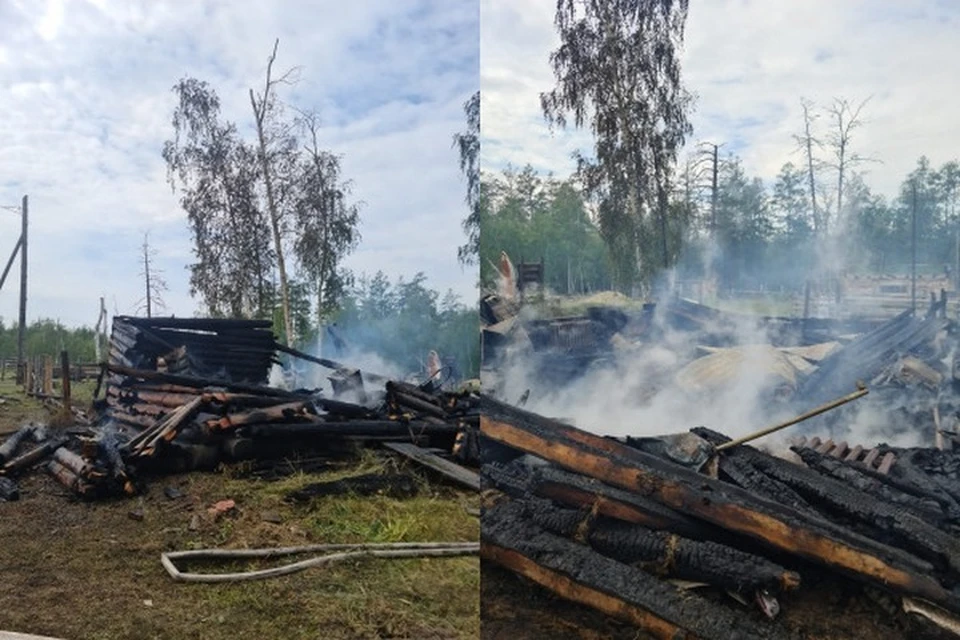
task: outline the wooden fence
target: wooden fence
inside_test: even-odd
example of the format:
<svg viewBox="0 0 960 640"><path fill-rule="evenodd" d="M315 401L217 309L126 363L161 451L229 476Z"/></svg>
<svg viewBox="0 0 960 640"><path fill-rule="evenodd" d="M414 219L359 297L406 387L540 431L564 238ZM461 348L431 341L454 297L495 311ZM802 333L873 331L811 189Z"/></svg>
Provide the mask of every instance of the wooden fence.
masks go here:
<svg viewBox="0 0 960 640"><path fill-rule="evenodd" d="M36 356L27 359L28 369L45 374L45 361L51 361L49 375L52 379L63 380L61 361L50 356ZM94 363L78 363L67 365L70 373L69 380L76 382L98 378L100 371L100 364ZM17 369L17 363L15 358L0 358L0 381L11 379L16 379Z"/></svg>

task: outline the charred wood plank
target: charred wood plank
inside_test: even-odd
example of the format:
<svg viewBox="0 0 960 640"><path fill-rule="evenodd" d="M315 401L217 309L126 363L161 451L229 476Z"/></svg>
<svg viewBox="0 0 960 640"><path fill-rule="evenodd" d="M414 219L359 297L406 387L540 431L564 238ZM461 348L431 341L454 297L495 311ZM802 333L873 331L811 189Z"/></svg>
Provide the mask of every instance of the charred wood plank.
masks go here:
<svg viewBox="0 0 960 640"><path fill-rule="evenodd" d="M771 501L761 499L746 491L612 441L581 431L575 440L563 436L573 428L484 397L481 427L485 437L548 460L568 469L641 494L683 512L782 550L870 582L880 587L926 598L954 611L960 611L960 599L928 575L933 566L914 556L836 525Z"/></svg>
<svg viewBox="0 0 960 640"><path fill-rule="evenodd" d="M655 575L708 583L714 586L750 596L759 589L776 593L793 590L800 586L800 575L762 557L711 541L696 541L668 532L652 530L641 526L604 519L593 520L590 512L556 508L548 501L537 499L522 500L525 516L547 531L588 544L602 554L629 565L638 566Z"/></svg>
<svg viewBox="0 0 960 640"><path fill-rule="evenodd" d="M10 476L20 472L32 466L41 460L49 456L58 448L66 443L66 438L55 438L41 444L18 457L6 462L0 470L3 475Z"/></svg>
<svg viewBox="0 0 960 640"><path fill-rule="evenodd" d="M282 422L302 417L306 419L309 415L307 410L311 403L303 401L279 404L268 407L259 408L251 411L231 414L218 418L208 420L204 422L204 426L212 431L225 431L249 424L258 423Z"/></svg>
<svg viewBox="0 0 960 640"><path fill-rule="evenodd" d="M738 486L753 493L784 504L800 511L813 512L815 511L808 502L789 486L775 479L771 478L745 461L734 459L728 456L724 456L719 459L718 468L721 474Z"/></svg>
<svg viewBox="0 0 960 640"><path fill-rule="evenodd" d="M759 638L778 640L796 637L765 621L758 621L733 610L679 589L645 572L604 556L586 546L545 531L524 517L520 505L503 503L483 513L482 521L481 556L531 580L563 598L586 605L632 624L662 640L745 640Z"/></svg>
<svg viewBox="0 0 960 640"><path fill-rule="evenodd" d="M830 456L825 456L814 450L803 447L791 447L808 467L841 482L845 483L857 490L867 493L879 499L906 507L935 526L946 518L942 507L935 497L926 495L922 492L916 491L908 493L889 483L884 483L880 478L886 476L872 470L875 475L867 475L866 468L843 463Z"/></svg>
<svg viewBox="0 0 960 640"><path fill-rule="evenodd" d="M302 437L306 438L321 437L344 437L348 436L397 437L409 440L416 435L450 434L458 431L457 425L447 424L436 425L414 422L409 423L393 420L351 420L339 422L331 422L319 421L301 424L275 423L245 425L241 431L251 437L263 439Z"/></svg>
<svg viewBox="0 0 960 640"><path fill-rule="evenodd" d="M531 468L517 461L505 464L499 463L485 464L481 470L483 478L491 481L498 489L518 498L531 494L560 503L592 511L611 518L656 529L662 529L693 538L705 539L722 537L724 532L710 524L697 520L638 494L622 490L589 477L573 473L551 466Z"/></svg>
<svg viewBox="0 0 960 640"><path fill-rule="evenodd" d="M439 473L463 486L476 491L480 491L480 475L473 471L437 456L413 444L401 442L385 442L383 446Z"/></svg>
<svg viewBox="0 0 960 640"><path fill-rule="evenodd" d="M885 534L899 547L933 563L941 569L955 577L960 576L960 542L903 507L886 503L847 484L822 475L811 469L785 461L748 446L738 446L723 452L731 458L745 461L772 478L791 487L809 502L856 520ZM699 427L696 433L716 444L727 437ZM822 447L816 451L825 455Z"/></svg>
<svg viewBox="0 0 960 640"><path fill-rule="evenodd" d="M135 378L152 382L168 383L202 389L206 387L219 387L238 392L287 398L295 398L299 395L284 390L261 385L238 383L206 378L164 373L156 371L137 369L111 363L107 365L109 371L131 378Z"/></svg>

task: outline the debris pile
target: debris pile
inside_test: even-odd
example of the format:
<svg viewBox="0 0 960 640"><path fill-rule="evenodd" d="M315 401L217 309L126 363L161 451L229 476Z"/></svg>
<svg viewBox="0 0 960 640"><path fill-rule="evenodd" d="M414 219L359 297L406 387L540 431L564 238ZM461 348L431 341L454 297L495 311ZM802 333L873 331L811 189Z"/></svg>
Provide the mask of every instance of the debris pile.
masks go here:
<svg viewBox="0 0 960 640"><path fill-rule="evenodd" d="M94 425L58 430L27 425L0 446L0 493L16 495L13 479L42 462L52 477L85 499L143 492L150 475L216 468L221 462L282 460L290 456L336 455L355 451L358 446L382 445L471 487L480 485L475 473L461 466L473 464L478 460L479 396L468 389L444 390L431 381L419 385L369 374L277 344L265 323L254 321L183 319L145 319L118 317L114 323L109 362L104 365L96 395L105 381L105 397L94 404L99 413ZM289 390L264 384L280 350L331 369L331 390Z"/></svg>
<svg viewBox="0 0 960 640"><path fill-rule="evenodd" d="M792 448L802 462L790 462L745 444L722 448L730 439L701 427L682 437L662 438L660 447L642 446L596 435L485 397L481 402L483 439L514 450L518 456L487 462L481 470L485 488L492 489L482 521L482 556L538 583L565 598L592 606L667 638L682 632L704 638L799 637L777 619L783 597L805 585L805 575L833 572L903 598L907 607L932 606L951 614L960 614L960 551L958 510L960 454L927 449L905 451L881 446L860 459L863 449L805 441ZM698 596L697 586L732 596L725 600Z"/></svg>
<svg viewBox="0 0 960 640"><path fill-rule="evenodd" d="M583 317L548 319L488 296L485 328L481 485L486 489L482 536L482 556L558 594L640 626L657 637L782 638L803 637L780 613L797 594L833 579L862 585L896 601L896 621L906 633L934 621L942 628L960 629L960 428L960 342L943 300L932 299L928 309L903 312L887 320L784 318L737 315L679 299L615 310L590 309ZM794 439L775 452L751 446L704 427L662 437L603 437L541 414L573 410L583 389L602 394L599 384L577 385L601 372L597 379L625 387L613 394L636 403L637 415L659 394L705 409L736 400L748 375L750 399L766 416L795 415L860 387L862 400L818 414L790 431ZM912 448L858 441L868 414L874 437L916 442ZM586 411L578 411L583 425L607 434L602 414L592 423ZM636 433L669 433L670 424L636 424ZM561 399L565 408L554 408L544 398ZM555 363L572 363L560 376ZM720 430L745 426L716 424ZM588 406L604 406L593 397Z"/></svg>

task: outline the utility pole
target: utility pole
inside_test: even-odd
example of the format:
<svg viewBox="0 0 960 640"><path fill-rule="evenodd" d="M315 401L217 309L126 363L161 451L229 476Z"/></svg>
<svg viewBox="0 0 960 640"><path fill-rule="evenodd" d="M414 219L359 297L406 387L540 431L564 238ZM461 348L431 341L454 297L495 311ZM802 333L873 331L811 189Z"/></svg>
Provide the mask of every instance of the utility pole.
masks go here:
<svg viewBox="0 0 960 640"><path fill-rule="evenodd" d="M27 298L27 278L28 256L28 198L25 194L22 199L21 215L22 219L21 242L20 247L21 267L18 334L17 383L23 385L25 370L26 306Z"/></svg>
<svg viewBox="0 0 960 640"><path fill-rule="evenodd" d="M712 163L713 163L712 170L711 215L711 235L715 238L717 223L716 216L718 197L718 153L719 145L713 144Z"/></svg>
<svg viewBox="0 0 960 640"><path fill-rule="evenodd" d="M916 312L916 274L917 252L917 187L915 178L912 182L912 226L911 261L911 292L912 308L915 315Z"/></svg>

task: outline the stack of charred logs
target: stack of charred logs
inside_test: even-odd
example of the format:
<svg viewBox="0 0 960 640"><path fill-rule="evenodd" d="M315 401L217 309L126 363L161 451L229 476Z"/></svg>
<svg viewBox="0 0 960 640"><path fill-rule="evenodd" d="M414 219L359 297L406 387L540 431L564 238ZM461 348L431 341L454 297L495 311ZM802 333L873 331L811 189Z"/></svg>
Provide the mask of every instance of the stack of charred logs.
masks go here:
<svg viewBox="0 0 960 640"><path fill-rule="evenodd" d="M899 449L883 445L870 449L828 441L795 439L791 451L775 456L749 445L723 447L729 438L701 427L685 435L709 455L678 457L674 439L665 438L660 448L599 436L485 397L482 401L483 464L481 478L487 490L482 525L483 557L528 578L567 599L583 603L642 627L657 637L743 638L789 638L798 636L779 614L781 605L789 606L790 592L806 588L806 578L834 573L903 599L903 608L960 614L960 454L936 449Z"/></svg>
<svg viewBox="0 0 960 640"><path fill-rule="evenodd" d="M415 384L372 375L329 361L311 358L332 370L329 390L289 390L264 384L276 350L295 351L275 344L267 356L262 345L265 332L260 323L230 320L116 319L110 360L100 377L107 391L95 404L99 418L95 425L58 430L30 425L19 430L0 446L0 499L17 499L16 477L42 463L53 477L78 495L88 498L135 494L144 490L150 475L217 468L223 462L282 460L320 454L332 456L354 452L360 447L391 442L409 443L454 463L472 465L478 460L479 396L467 390L443 390L431 381ZM213 368L221 372L215 377L200 375ZM176 356L180 358L176 367L165 365Z"/></svg>

